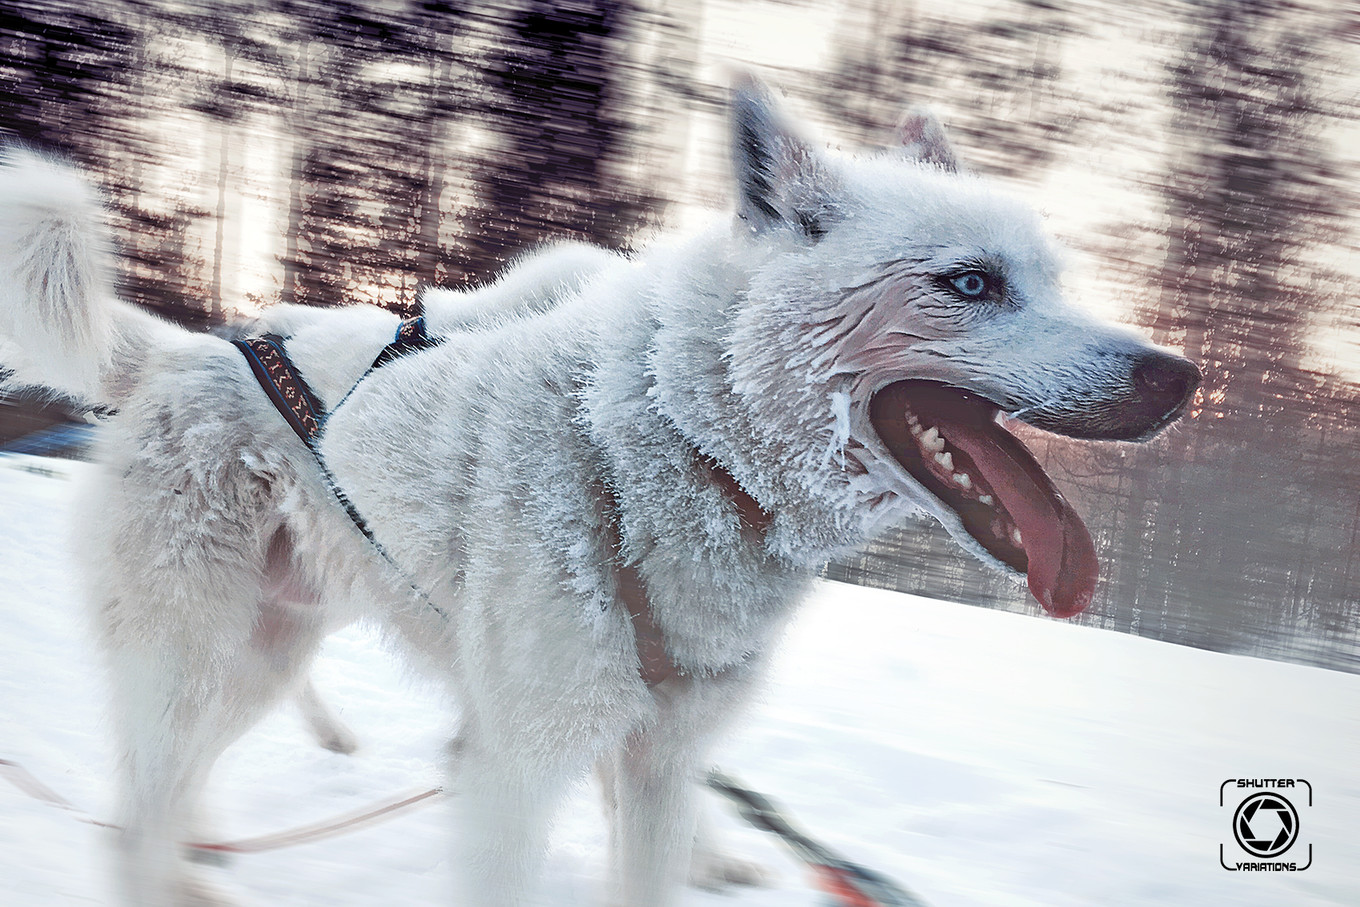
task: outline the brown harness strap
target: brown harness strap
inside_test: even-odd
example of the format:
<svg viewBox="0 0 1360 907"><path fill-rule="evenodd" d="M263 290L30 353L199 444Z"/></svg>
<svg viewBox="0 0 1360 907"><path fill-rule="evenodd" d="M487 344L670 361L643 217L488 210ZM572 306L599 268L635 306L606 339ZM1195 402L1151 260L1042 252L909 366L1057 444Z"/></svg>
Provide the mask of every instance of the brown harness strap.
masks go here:
<svg viewBox="0 0 1360 907"><path fill-rule="evenodd" d="M611 552L611 568L619 598L627 609L634 631L641 676L647 686L652 689L677 676L685 676L685 670L674 662L666 648L664 634L655 621L645 581L636 567L624 561L617 496L601 482L596 487ZM743 528L752 533L764 534L773 518L744 490L733 476L713 458L706 455L698 455L698 464L705 474L735 506Z"/></svg>
<svg viewBox="0 0 1360 907"><path fill-rule="evenodd" d="M773 521L773 517L762 508L759 504L716 459L708 455L700 454L698 462L709 478L735 506L741 523L746 530L762 537Z"/></svg>
<svg viewBox="0 0 1360 907"><path fill-rule="evenodd" d="M655 688L671 678L684 675L685 671L672 660L665 646L664 636L654 620L645 583L635 566L619 563L617 558L612 566L618 594L628 611L633 626L641 676L648 688Z"/></svg>

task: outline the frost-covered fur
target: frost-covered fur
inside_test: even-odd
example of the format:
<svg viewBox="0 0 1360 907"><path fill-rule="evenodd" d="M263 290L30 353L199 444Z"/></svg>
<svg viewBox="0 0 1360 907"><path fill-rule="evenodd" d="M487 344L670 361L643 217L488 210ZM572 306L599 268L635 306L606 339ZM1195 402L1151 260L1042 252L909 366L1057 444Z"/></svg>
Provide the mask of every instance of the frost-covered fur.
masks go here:
<svg viewBox="0 0 1360 907"><path fill-rule="evenodd" d="M563 792L597 762L611 789L618 903L646 907L673 904L697 822L691 782L713 738L749 693L816 567L920 507L952 519L883 448L865 414L870 396L890 380L925 376L969 388L1039 423L1099 411L1127 392L1132 361L1153 348L1062 303L1053 252L1034 213L975 178L957 173L937 123L909 120L902 135L916 152L841 157L815 149L787 127L761 87L747 84L735 94L734 143L740 216L626 259L572 246L529 261L477 297L434 291L427 299L442 345L388 364L350 390L396 322L378 310L271 310L256 327L288 334L290 352L333 412L320 445L329 469L429 602L388 569L337 506L311 457L261 393L239 353L221 338L185 333L115 300L96 198L73 174L32 159L9 163L0 180L0 326L15 381L48 385L119 410L101 446L102 477L88 490L82 544L111 675L122 761L123 897L132 905L217 902L174 844L190 835L204 779L216 757L298 679L327 632L362 617L379 623L415 664L445 679L463 715L453 762L460 906L527 903L552 813ZM635 566L676 674L652 689L640 677L638 646L616 560ZM982 258L1006 270L1012 297L1006 306L965 305L938 288L940 270Z"/></svg>

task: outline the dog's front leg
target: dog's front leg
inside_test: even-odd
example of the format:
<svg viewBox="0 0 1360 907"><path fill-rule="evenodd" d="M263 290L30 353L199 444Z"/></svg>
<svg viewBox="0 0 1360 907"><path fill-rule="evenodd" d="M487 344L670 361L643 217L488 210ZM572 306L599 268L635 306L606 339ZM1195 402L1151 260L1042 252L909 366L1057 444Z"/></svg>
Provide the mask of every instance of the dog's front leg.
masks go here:
<svg viewBox="0 0 1360 907"><path fill-rule="evenodd" d="M701 806L698 811L697 829L689 869L689 884L700 889L716 892L728 891L732 886L761 887L769 884L769 874L761 864L729 851L722 839L708 810Z"/></svg>
<svg viewBox="0 0 1360 907"><path fill-rule="evenodd" d="M679 893L686 882L697 824L697 809L694 782L700 758L700 746L675 723L665 719L663 709L663 720L630 736L619 754L614 778L616 799L613 843L617 874L615 899L618 907L664 907L676 903Z"/></svg>
<svg viewBox="0 0 1360 907"><path fill-rule="evenodd" d="M465 715L462 729L450 747L449 773L456 822L455 847L456 904L460 907L521 907L529 902L541 865L552 815L571 783L583 773L589 756L581 755L578 762L572 747L513 745L523 741L486 740L472 717Z"/></svg>
<svg viewBox="0 0 1360 907"><path fill-rule="evenodd" d="M707 891L724 892L735 886L763 886L769 884L769 874L763 865L729 851L703 803L699 801L696 805L696 829L688 871L688 884ZM603 814L609 829L610 877L617 883L620 873L617 762L615 755L611 754L599 760L596 769L598 782L601 789Z"/></svg>

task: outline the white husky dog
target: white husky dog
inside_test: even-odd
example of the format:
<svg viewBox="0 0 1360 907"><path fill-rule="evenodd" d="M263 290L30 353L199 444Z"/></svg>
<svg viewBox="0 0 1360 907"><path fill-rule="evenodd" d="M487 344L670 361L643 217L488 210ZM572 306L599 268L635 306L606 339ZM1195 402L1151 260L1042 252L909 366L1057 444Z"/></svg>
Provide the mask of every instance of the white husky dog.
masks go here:
<svg viewBox="0 0 1360 907"><path fill-rule="evenodd" d="M529 900L548 825L561 794L597 762L609 780L618 902L643 907L673 904L695 833L694 777L715 735L753 687L778 635L820 564L863 547L879 530L922 508L937 517L967 550L1026 579L1049 613L1073 615L1091 600L1098 570L1087 529L1025 449L1002 426L1004 412L1051 432L1092 439L1144 439L1180 415L1199 378L1193 365L1063 303L1054 251L1034 212L960 169L938 123L922 113L906 117L898 150L849 157L817 149L787 123L764 88L743 80L732 102L737 218L627 259L573 248L538 259L485 297L435 296L430 317L444 341L358 378L397 322L374 309L265 315L329 413L317 450L392 562L355 529L318 463L266 398L239 351L223 339L180 330L117 300L99 203L77 176L42 162L14 160L0 179L0 331L13 381L48 386L118 410L102 444L103 477L88 497L83 543L101 638L112 674L121 763L123 897L137 905L220 903L176 845L193 832L205 777L218 755L300 678L325 634L358 618L379 622L418 665L446 679L463 715L454 763L460 905L513 905Z"/></svg>

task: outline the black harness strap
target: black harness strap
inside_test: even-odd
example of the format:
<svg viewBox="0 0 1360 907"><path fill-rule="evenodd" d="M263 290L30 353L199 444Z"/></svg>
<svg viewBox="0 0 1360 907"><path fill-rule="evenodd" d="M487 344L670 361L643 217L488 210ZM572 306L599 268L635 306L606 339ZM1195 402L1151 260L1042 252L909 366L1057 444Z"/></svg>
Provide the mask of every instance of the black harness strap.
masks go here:
<svg viewBox="0 0 1360 907"><path fill-rule="evenodd" d="M370 372L405 354L429 348L436 345L440 342L438 338L432 338L428 334L424 315L417 315L401 321L394 338L378 355L368 370Z"/></svg>
<svg viewBox="0 0 1360 907"><path fill-rule="evenodd" d="M354 385L335 405L335 409L339 409L364 380L374 371L402 356L436 346L441 342L441 338L429 336L424 315L419 314L403 320L398 326L393 340L382 349L369 367L359 378Z"/></svg>
<svg viewBox="0 0 1360 907"><path fill-rule="evenodd" d="M409 576L378 540L354 504L339 485L325 462L317 443L327 417L324 407L286 353L283 337L267 333L261 337L231 341L242 353L266 395L312 454L328 487L353 524L394 571L441 617L448 617ZM368 376L372 371L402 355L436 345L439 340L428 336L423 315L402 321L393 341L386 346L360 380Z"/></svg>

